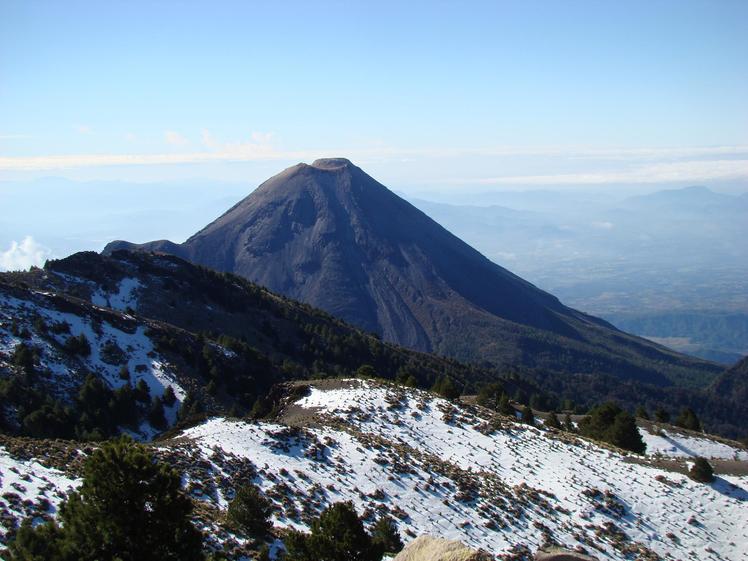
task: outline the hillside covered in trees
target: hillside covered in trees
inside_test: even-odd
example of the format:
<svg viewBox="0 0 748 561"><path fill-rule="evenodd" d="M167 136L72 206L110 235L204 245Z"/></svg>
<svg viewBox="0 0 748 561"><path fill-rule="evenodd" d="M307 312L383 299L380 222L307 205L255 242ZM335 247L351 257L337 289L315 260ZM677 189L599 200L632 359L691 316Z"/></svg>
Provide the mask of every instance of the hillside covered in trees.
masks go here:
<svg viewBox="0 0 748 561"><path fill-rule="evenodd" d="M190 416L216 412L263 415L273 411L272 385L286 380L360 375L380 377L427 389L445 380L457 394L474 394L486 383L500 382L512 399L541 410L566 409L582 412L599 403L613 399L632 413L639 405L653 411L660 406L675 415L687 406L696 412L707 430L735 437L744 437L742 422L746 404L731 399L728 393L618 379L601 373L565 374L548 369L466 364L436 355L415 352L383 341L307 305L295 302L229 273L214 272L168 255L121 251L107 257L87 251L25 273L0 274L0 296L3 300L0 330L0 364L4 371L1 390L12 407L6 414L5 429L37 436L91 436L112 434L116 426L130 426L145 437Z"/></svg>

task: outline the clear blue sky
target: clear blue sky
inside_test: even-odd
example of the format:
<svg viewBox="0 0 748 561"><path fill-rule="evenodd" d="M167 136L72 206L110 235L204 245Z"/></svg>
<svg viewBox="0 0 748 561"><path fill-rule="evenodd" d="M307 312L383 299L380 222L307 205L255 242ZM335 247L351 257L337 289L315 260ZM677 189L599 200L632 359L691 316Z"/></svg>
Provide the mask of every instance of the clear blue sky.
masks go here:
<svg viewBox="0 0 748 561"><path fill-rule="evenodd" d="M675 182L745 182L748 168L748 2L711 0L447 2L291 2L63 1L3 0L0 4L0 180L54 175L82 179L125 179L143 181L173 179L258 180L288 164L324 155L347 155L398 187L410 185L582 185Z"/></svg>

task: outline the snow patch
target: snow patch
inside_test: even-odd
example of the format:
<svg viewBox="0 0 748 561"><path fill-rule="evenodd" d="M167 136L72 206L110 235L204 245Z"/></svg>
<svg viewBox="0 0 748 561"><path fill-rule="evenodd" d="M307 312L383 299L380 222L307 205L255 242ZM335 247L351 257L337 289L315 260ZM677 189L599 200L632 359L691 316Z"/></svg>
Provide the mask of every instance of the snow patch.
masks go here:
<svg viewBox="0 0 748 561"><path fill-rule="evenodd" d="M138 279L134 278L125 278L120 281L117 293L108 293L100 288L95 291L91 297L91 302L95 305L102 307L107 307L119 310L124 311L129 307L135 309L137 308L137 298L136 291L142 286Z"/></svg>
<svg viewBox="0 0 748 561"><path fill-rule="evenodd" d="M654 434L640 426L640 432L646 444L648 455L658 455L677 458L688 458L700 456L705 458L748 461L748 450L739 448L708 438L681 434L663 429Z"/></svg>

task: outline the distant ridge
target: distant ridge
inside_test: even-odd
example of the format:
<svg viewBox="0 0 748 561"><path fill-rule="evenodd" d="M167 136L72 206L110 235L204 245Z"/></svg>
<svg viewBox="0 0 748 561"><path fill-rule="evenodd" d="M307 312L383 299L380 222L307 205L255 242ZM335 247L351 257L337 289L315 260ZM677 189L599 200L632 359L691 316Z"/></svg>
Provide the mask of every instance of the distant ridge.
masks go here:
<svg viewBox="0 0 748 561"><path fill-rule="evenodd" d="M706 386L721 371L717 365L675 353L648 341L623 333L604 321L564 306L559 300L486 258L344 158L325 158L309 164L297 164L272 177L228 211L180 245L164 240L137 245L121 241L112 242L103 250L130 249L170 253L217 270L233 272L290 297L312 304L393 342L419 350L439 353L465 360L541 368L557 372L603 374L663 385Z"/></svg>

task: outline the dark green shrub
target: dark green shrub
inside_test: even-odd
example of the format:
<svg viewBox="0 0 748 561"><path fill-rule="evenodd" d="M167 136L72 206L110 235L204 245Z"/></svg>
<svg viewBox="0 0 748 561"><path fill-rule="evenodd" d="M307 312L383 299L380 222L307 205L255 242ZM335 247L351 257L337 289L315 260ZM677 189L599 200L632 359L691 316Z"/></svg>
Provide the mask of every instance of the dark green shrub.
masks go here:
<svg viewBox="0 0 748 561"><path fill-rule="evenodd" d="M545 425L547 428L562 429L561 424L555 412L550 412L545 420Z"/></svg>
<svg viewBox="0 0 748 561"><path fill-rule="evenodd" d="M695 457L693 465L689 471L689 475L694 481L705 483L710 483L714 481L714 475L712 466L704 457Z"/></svg>
<svg viewBox="0 0 748 561"><path fill-rule="evenodd" d="M228 526L235 531L246 536L261 539L266 538L272 527L271 517L272 510L270 501L265 497L256 485L246 485L238 489L234 498L229 504L226 517Z"/></svg>
<svg viewBox="0 0 748 561"><path fill-rule="evenodd" d="M17 344L14 348L12 356L12 363L16 366L21 368L26 372L32 372L34 369L34 365L36 358L36 353L33 348L27 343L22 342Z"/></svg>
<svg viewBox="0 0 748 561"><path fill-rule="evenodd" d="M676 420L674 424L682 428L698 432L702 431L701 423L693 410L689 408L684 408Z"/></svg>
<svg viewBox="0 0 748 561"><path fill-rule="evenodd" d="M438 379L436 383L432 386L431 391L436 393L447 399L455 399L459 397L461 392L456 386L450 377L445 375Z"/></svg>
<svg viewBox="0 0 748 561"><path fill-rule="evenodd" d="M167 386L162 397L164 405L171 407L176 401L176 396L174 390L172 386Z"/></svg>
<svg viewBox="0 0 748 561"><path fill-rule="evenodd" d="M77 336L72 336L67 339L64 344L63 347L66 352L72 355L76 355L86 357L91 354L91 349L90 344L84 333L82 333Z"/></svg>
<svg viewBox="0 0 748 561"><path fill-rule="evenodd" d="M291 532L285 540L287 551L286 561L379 561L382 556L381 545L373 543L371 537L366 531L351 502L342 502L331 505L319 517L311 523L311 534L305 534L298 532Z"/></svg>
<svg viewBox="0 0 748 561"><path fill-rule="evenodd" d="M396 554L403 549L403 543L399 534L395 520L391 516L384 515L378 519L372 529L371 535L373 544L378 545L383 553L392 555Z"/></svg>
<svg viewBox="0 0 748 561"><path fill-rule="evenodd" d="M521 421L526 424L534 426L535 423L534 414L531 408L527 405L522 408L521 414Z"/></svg>
<svg viewBox="0 0 748 561"><path fill-rule="evenodd" d="M588 415L579 424L579 430L582 435L612 444L620 448L638 453L644 453L646 446L636 425L634 417L614 403L609 402L593 408Z"/></svg>
<svg viewBox="0 0 748 561"><path fill-rule="evenodd" d="M201 533L191 523L192 502L181 492L179 475L165 464L155 461L145 448L125 438L104 445L86 460L82 485L60 507L61 527L52 521L33 527L26 522L14 541L10 542L6 557L11 561L93 561L108 560L135 561L203 561Z"/></svg>
<svg viewBox="0 0 748 561"><path fill-rule="evenodd" d="M165 415L164 406L162 400L154 395L151 404L148 414L148 420L152 427L158 430L164 430L167 426L167 421Z"/></svg>

